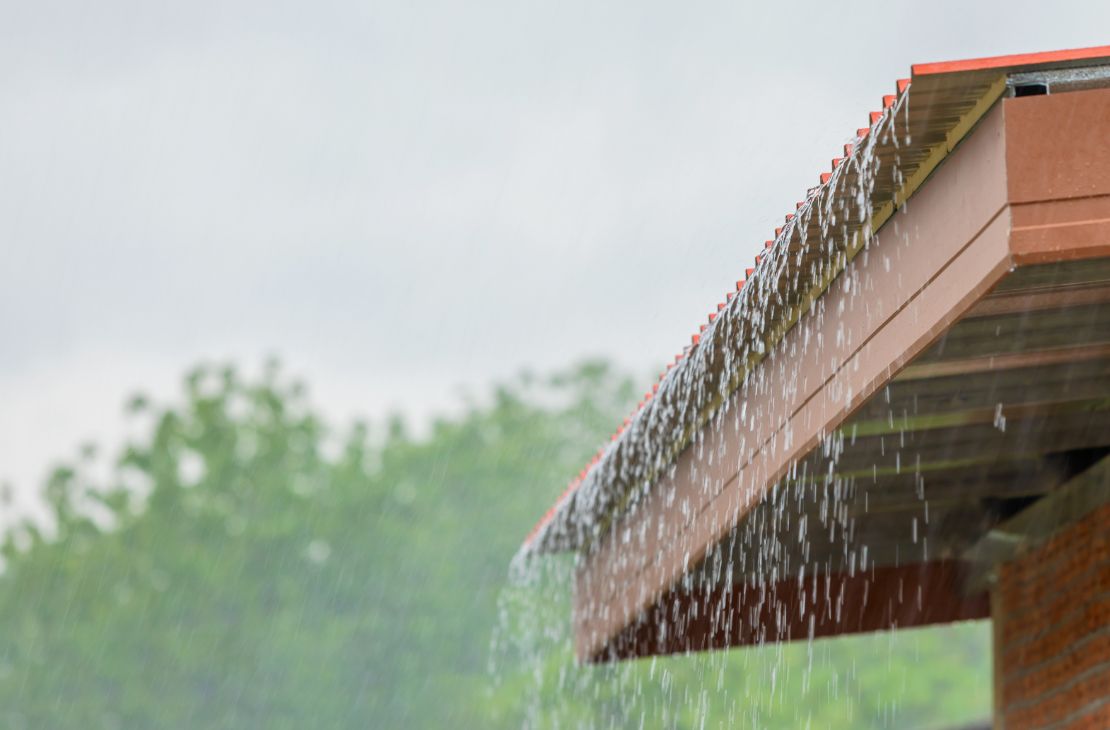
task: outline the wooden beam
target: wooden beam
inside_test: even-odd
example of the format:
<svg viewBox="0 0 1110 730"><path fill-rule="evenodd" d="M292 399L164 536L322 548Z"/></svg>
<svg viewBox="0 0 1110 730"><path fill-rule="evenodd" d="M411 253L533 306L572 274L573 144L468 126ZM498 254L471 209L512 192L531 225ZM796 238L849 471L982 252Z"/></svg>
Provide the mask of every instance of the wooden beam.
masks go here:
<svg viewBox="0 0 1110 730"><path fill-rule="evenodd" d="M1010 292L1025 291L1050 290L1065 286L1105 285L1110 282L1110 258L1098 259L1064 260L1020 267L1013 272L993 290L991 296L1000 296Z"/></svg>
<svg viewBox="0 0 1110 730"><path fill-rule="evenodd" d="M897 567L884 567L857 573L814 574L800 581L796 577L772 583L744 583L701 590L676 590L667 593L658 603L589 656L590 661L599 662L657 654L670 654L901 628L989 617L988 594L966 598L961 592L966 568L958 562L938 561Z"/></svg>
<svg viewBox="0 0 1110 730"><path fill-rule="evenodd" d="M904 437L893 435L877 436L857 440L855 448L848 448L832 463L836 473L865 475L869 473L882 475L903 472L911 474L934 466L946 469L957 465L990 464L1055 452L1100 447L1110 442L1110 410L1100 407L1087 412L1066 413L1048 417L1039 415L1013 421L1007 420L1004 430L991 424L975 424L956 428L906 433Z"/></svg>
<svg viewBox="0 0 1110 730"><path fill-rule="evenodd" d="M1032 548L1046 541L1062 529L1080 519L1104 504L1110 503L1110 455L1013 517L996 526L964 553L963 558L972 567L967 591L974 592L988 589L996 578L996 570L999 563L1010 559L1020 551Z"/></svg>
<svg viewBox="0 0 1110 730"><path fill-rule="evenodd" d="M1066 347L1057 349L1010 353L972 358L964 360L950 360L911 365L907 367L895 377L894 382L994 371L1008 369L1029 368L1110 358L1110 344L1098 344L1089 346Z"/></svg>
<svg viewBox="0 0 1110 730"><path fill-rule="evenodd" d="M1086 397L1035 402L1014 402L997 399L995 404L962 410L938 411L911 415L907 413L896 419L892 411L887 418L859 421L853 420L840 431L853 439L895 434L916 433L933 430L957 428L965 426L989 424L995 425L1003 415L1008 423L1036 417L1048 418L1059 415L1091 412L1110 409L1110 391L1104 387L1098 400ZM1107 387L1110 383L1102 383Z"/></svg>
<svg viewBox="0 0 1110 730"><path fill-rule="evenodd" d="M1110 393L1110 358L1074 362L1064 362L1046 366L998 371L985 371L927 379L892 382L879 397L873 398L856 412L842 429L850 434L851 424L857 421L884 419L898 421L910 415L946 412L1031 402L1050 402L1072 399L1100 400Z"/></svg>
<svg viewBox="0 0 1110 730"><path fill-rule="evenodd" d="M1102 305L1110 303L1110 286L1098 285L1094 286L1077 286L1035 291L1015 291L987 297L982 300L966 315L964 319L1004 315L1019 314L1024 316L1036 311L1094 305Z"/></svg>

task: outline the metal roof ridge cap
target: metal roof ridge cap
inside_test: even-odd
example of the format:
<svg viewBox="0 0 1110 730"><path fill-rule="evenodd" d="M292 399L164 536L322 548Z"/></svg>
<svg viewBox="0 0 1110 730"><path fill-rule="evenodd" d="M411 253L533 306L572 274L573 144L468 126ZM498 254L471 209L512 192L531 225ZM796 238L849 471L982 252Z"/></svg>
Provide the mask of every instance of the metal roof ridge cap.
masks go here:
<svg viewBox="0 0 1110 730"><path fill-rule="evenodd" d="M1110 64L1110 45L1021 54L1016 54L919 64L911 65L911 72L913 77L973 71L994 70L1017 66L1104 59Z"/></svg>

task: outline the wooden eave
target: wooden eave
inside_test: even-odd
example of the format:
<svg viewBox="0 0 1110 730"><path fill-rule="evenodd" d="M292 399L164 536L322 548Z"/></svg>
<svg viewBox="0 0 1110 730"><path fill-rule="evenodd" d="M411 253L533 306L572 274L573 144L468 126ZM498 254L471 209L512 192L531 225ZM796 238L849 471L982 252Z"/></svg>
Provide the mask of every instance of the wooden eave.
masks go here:
<svg viewBox="0 0 1110 730"><path fill-rule="evenodd" d="M1110 449L1110 144L1110 47L917 66L902 82L793 211L743 278L622 427L530 534L524 552L578 551L574 618L577 653L591 661L892 628L987 616L990 604L968 555L991 529L1075 478Z"/></svg>
<svg viewBox="0 0 1110 730"><path fill-rule="evenodd" d="M911 79L898 82L896 94L883 98L883 111L871 113L868 126L859 130L856 139L786 219L735 295L723 303L648 394L640 407L534 528L523 546L527 552L581 550L607 530L610 521L646 491L691 443L701 429L875 234L924 182L1006 92L1010 75L1110 63L1110 47L1106 47L940 64L915 65ZM863 206L855 203L861 188L869 195ZM740 360L740 367L725 367Z"/></svg>
<svg viewBox="0 0 1110 730"><path fill-rule="evenodd" d="M913 199L844 261L835 286L825 288L698 431L696 443L585 547L578 563L574 629L580 658L600 660L928 624L990 615L986 592L969 584L968 550L997 525L1075 477L1110 450L1110 144L1110 88L1006 99L990 108L915 193Z"/></svg>

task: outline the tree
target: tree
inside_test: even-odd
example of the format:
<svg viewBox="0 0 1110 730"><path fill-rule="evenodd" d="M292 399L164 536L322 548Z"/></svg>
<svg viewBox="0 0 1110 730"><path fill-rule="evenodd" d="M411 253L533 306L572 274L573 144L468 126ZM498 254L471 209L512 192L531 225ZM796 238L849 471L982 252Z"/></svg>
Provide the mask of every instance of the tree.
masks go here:
<svg viewBox="0 0 1110 730"><path fill-rule="evenodd" d="M594 361L549 378L523 376L469 402L463 414L435 421L426 435L413 436L399 417L379 426L334 430L310 407L304 387L272 367L254 381L229 368L200 367L185 377L183 402L161 407L136 396L127 409L140 435L115 459L110 481L97 481L94 449L54 470L43 489L52 525L22 524L3 538L0 584L0 727L113 727L210 728L619 726L642 715L647 726L694 726L736 719L768 727L810 717L817 726L882 726L895 703L903 714L933 709L929 694L947 686L953 706L967 701L976 669L927 675L925 690L906 691L890 682L920 682L920 665L909 678L907 652L872 650L888 667L871 673L871 661L850 643L816 644L816 663L805 646L756 654L741 652L594 668L575 666L565 640L569 613L566 559L551 561L529 586L506 586L508 565L526 530L629 406L633 393L628 380ZM941 634L929 634L924 658L952 648ZM855 698L847 704L827 691L832 681ZM491 633L495 637L494 673L489 672ZM768 667L776 667L782 679L769 681Z"/></svg>

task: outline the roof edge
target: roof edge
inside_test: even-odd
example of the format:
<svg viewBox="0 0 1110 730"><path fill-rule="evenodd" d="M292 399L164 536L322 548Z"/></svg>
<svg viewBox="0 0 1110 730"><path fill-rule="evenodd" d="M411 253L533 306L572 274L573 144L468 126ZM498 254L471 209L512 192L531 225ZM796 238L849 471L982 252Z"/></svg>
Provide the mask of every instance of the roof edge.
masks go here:
<svg viewBox="0 0 1110 730"><path fill-rule="evenodd" d="M872 234L877 231L896 208L915 192L933 170L1004 92L1007 74L1033 68L1063 68L1088 65L1110 64L1110 45L1105 46L912 65L911 72L912 79L926 81L929 89L937 78L947 74L970 74L986 89L974 105L930 152L929 160L896 190L891 199L875 210L867 226ZM743 285L751 281L739 280L736 293L730 293L700 330L661 375L659 381L606 443L567 486L565 490L529 532L520 548L524 552L568 549L541 545L549 540L551 527L565 512L574 510L582 488L599 465L626 439L626 432L657 394L662 396L674 371L682 370L690 356L699 349L700 340L715 323L716 315L749 293ZM844 171L841 164L858 154L864 140L891 119L912 85L910 78L897 81L897 94L883 97L882 111L870 113L868 126L857 130L856 140L845 146L843 158L833 159L831 171L820 176L820 185L807 191L805 201L797 203L797 212L801 213L834 187L833 182ZM744 270L746 279L759 278L760 264L779 252L780 244L794 236L796 216L788 213L784 226L776 229L774 239L766 242L766 250L756 257L755 267ZM699 428L721 402L715 400L699 420ZM854 250L841 251L841 266L852 258ZM832 281L825 281L818 288L822 293ZM848 249L856 248L858 231ZM839 274L840 266L834 266L830 274ZM689 445L685 435L680 442Z"/></svg>
<svg viewBox="0 0 1110 730"><path fill-rule="evenodd" d="M962 72L989 70L1018 67L1028 65L1040 65L1056 63L1083 62L1103 58L1110 62L1110 45L1022 54L1017 54L950 61L916 64L911 66L913 77Z"/></svg>

